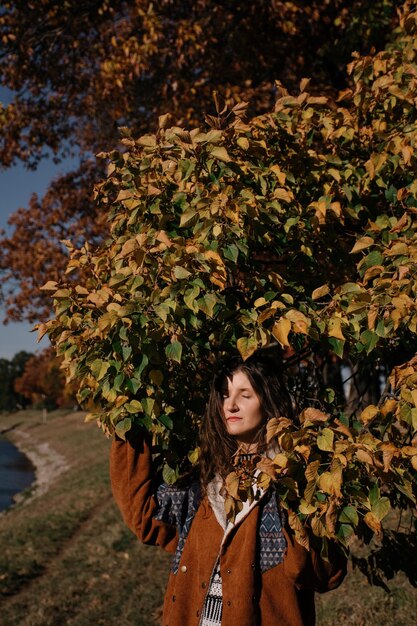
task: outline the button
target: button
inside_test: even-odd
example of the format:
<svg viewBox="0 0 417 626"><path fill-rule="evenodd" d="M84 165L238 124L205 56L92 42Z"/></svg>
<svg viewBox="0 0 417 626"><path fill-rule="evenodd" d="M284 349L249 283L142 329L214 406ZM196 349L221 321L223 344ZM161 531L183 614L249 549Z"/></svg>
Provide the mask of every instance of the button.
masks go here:
<svg viewBox="0 0 417 626"><path fill-rule="evenodd" d="M204 582L202 582L201 586L203 589L206 588L206 583Z"/></svg>
<svg viewBox="0 0 417 626"><path fill-rule="evenodd" d="M182 565L180 569L182 570L180 571L184 573L187 571L187 567L188 566Z"/></svg>
<svg viewBox="0 0 417 626"><path fill-rule="evenodd" d="M176 598L176 597L174 594L172 597L172 602L175 602Z"/></svg>
<svg viewBox="0 0 417 626"><path fill-rule="evenodd" d="M252 600L255 604L257 600L257 599L255 595L252 596Z"/></svg>
<svg viewBox="0 0 417 626"><path fill-rule="evenodd" d="M227 574L231 575L230 574L232 573L230 569L227 569Z"/></svg>
<svg viewBox="0 0 417 626"><path fill-rule="evenodd" d="M253 568L255 568L255 564L253 561L251 564L252 569Z"/></svg>
<svg viewBox="0 0 417 626"><path fill-rule="evenodd" d="M196 616L199 617L200 616L200 612L198 609L196 612Z"/></svg>
<svg viewBox="0 0 417 626"><path fill-rule="evenodd" d="M227 606L231 606L231 604L232 604L230 600L227 601Z"/></svg>

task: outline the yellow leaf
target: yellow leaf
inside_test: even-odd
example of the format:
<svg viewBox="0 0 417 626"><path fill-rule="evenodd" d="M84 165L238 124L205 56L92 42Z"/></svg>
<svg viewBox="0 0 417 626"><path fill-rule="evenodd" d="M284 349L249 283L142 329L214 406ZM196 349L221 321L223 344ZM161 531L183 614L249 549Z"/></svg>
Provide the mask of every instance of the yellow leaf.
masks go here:
<svg viewBox="0 0 417 626"><path fill-rule="evenodd" d="M237 139L237 143L239 147L246 151L249 147L249 142L247 138L245 137L240 137Z"/></svg>
<svg viewBox="0 0 417 626"><path fill-rule="evenodd" d="M358 460L363 463L367 463L374 466L374 462L373 458L369 452L363 449L359 448L360 449L356 450L355 455Z"/></svg>
<svg viewBox="0 0 417 626"><path fill-rule="evenodd" d="M292 330L296 333L307 334L309 328L311 324L311 322L309 318L305 316L302 312L295 309L291 309L285 314L285 318L292 322Z"/></svg>
<svg viewBox="0 0 417 626"><path fill-rule="evenodd" d="M256 468L262 472L266 474L273 479L275 479L277 475L275 466L273 460L266 457L264 457L256 464Z"/></svg>
<svg viewBox="0 0 417 626"><path fill-rule="evenodd" d="M224 162L228 162L231 160L226 149L223 147L215 146L211 151L211 156L220 160Z"/></svg>
<svg viewBox="0 0 417 626"><path fill-rule="evenodd" d="M282 469L286 468L288 464L288 459L286 455L282 453L278 453L274 458L273 460L273 464L279 468Z"/></svg>
<svg viewBox="0 0 417 626"><path fill-rule="evenodd" d="M392 443L388 442L384 442L383 444L379 446L379 450L382 450L383 454L383 458L384 470L385 472L389 471L391 464L392 459L399 456L400 452L398 448Z"/></svg>
<svg viewBox="0 0 417 626"><path fill-rule="evenodd" d="M315 300L329 293L330 289L328 285L323 285L323 286L316 288L312 293L312 299Z"/></svg>
<svg viewBox="0 0 417 626"><path fill-rule="evenodd" d="M311 523L311 529L315 536L319 537L323 537L327 536L327 532L326 528L321 519L318 515L317 515L312 518Z"/></svg>
<svg viewBox="0 0 417 626"><path fill-rule="evenodd" d="M414 389L410 391L412 400L413 402L415 407L417 407L417 389Z"/></svg>
<svg viewBox="0 0 417 626"><path fill-rule="evenodd" d="M294 423L288 418L284 417L275 417L277 418L272 418L268 420L267 425L266 440L269 444L273 438L274 439L283 429L287 428Z"/></svg>
<svg viewBox="0 0 417 626"><path fill-rule="evenodd" d="M277 188L274 190L273 197L276 199L288 202L291 202L293 199L293 195L288 189L282 188Z"/></svg>
<svg viewBox="0 0 417 626"><path fill-rule="evenodd" d="M237 499L240 497L238 496L239 484L240 484L238 475L233 471L226 476L225 481L225 487L228 494L233 498Z"/></svg>
<svg viewBox="0 0 417 626"><path fill-rule="evenodd" d="M342 474L341 470L336 472L324 472L319 476L318 481L318 485L321 490L326 493L330 495L334 495L338 497L341 497Z"/></svg>
<svg viewBox="0 0 417 626"><path fill-rule="evenodd" d="M294 532L295 538L297 542L308 550L309 550L309 540L308 535L301 521L295 512L289 510L288 517L288 522L290 526Z"/></svg>
<svg viewBox="0 0 417 626"><path fill-rule="evenodd" d="M372 512L367 512L363 519L364 519L364 521L368 526L374 532L378 534L381 532L381 523Z"/></svg>
<svg viewBox="0 0 417 626"><path fill-rule="evenodd" d="M368 328L372 331L375 327L375 323L378 316L378 308L369 309L367 318L368 324Z"/></svg>
<svg viewBox="0 0 417 626"><path fill-rule="evenodd" d="M291 329L291 321L285 318L280 318L274 325L272 329L272 333L273 335L281 345L283 347L287 347L291 345L288 340L288 336Z"/></svg>
<svg viewBox="0 0 417 626"><path fill-rule="evenodd" d="M401 448L401 452L405 455L408 456L412 456L417 455L417 447L413 446L405 446Z"/></svg>
<svg viewBox="0 0 417 626"><path fill-rule="evenodd" d="M274 173L278 180L281 186L285 184L286 176L286 174L280 169L279 165L273 165L270 167L270 171Z"/></svg>
<svg viewBox="0 0 417 626"><path fill-rule="evenodd" d="M257 347L257 340L253 337L242 337L237 340L237 348L241 355L244 360L248 358L256 351Z"/></svg>
<svg viewBox="0 0 417 626"><path fill-rule="evenodd" d="M323 422L327 421L329 419L329 415L326 414L318 409L312 407L308 407L302 411L299 417L301 423L306 421L314 423Z"/></svg>
<svg viewBox="0 0 417 626"><path fill-rule="evenodd" d="M356 253L362 250L366 249L375 243L374 239L368 236L365 236L357 240L350 252L352 254Z"/></svg>
<svg viewBox="0 0 417 626"><path fill-rule="evenodd" d="M57 289L57 282L55 281L48 281L47 283L40 287L40 290L51 291L53 291Z"/></svg>
<svg viewBox="0 0 417 626"><path fill-rule="evenodd" d="M360 416L360 420L365 424L366 424L370 421L378 414L379 410L377 406L373 405L368 405L362 412Z"/></svg>
<svg viewBox="0 0 417 626"><path fill-rule="evenodd" d="M337 338L343 340L345 339L345 335L344 337L341 327L342 325L342 321L341 319L336 317L332 317L328 322L328 336L331 337Z"/></svg>
<svg viewBox="0 0 417 626"><path fill-rule="evenodd" d="M338 217L341 217L342 213L342 210L340 202L336 201L330 204L330 208L334 214ZM342 222L343 224L343 219Z"/></svg>
<svg viewBox="0 0 417 626"><path fill-rule="evenodd" d="M122 395L121 396L117 396L115 403L115 408L119 407L125 403L129 400L128 396Z"/></svg>
<svg viewBox="0 0 417 626"><path fill-rule="evenodd" d="M305 476L308 482L310 482L315 481L318 475L318 471L320 466L320 460L316 460L308 464L305 470Z"/></svg>
<svg viewBox="0 0 417 626"><path fill-rule="evenodd" d="M306 500L302 499L300 503L299 509L301 513L307 515L313 513L317 510L317 506L315 506L307 502Z"/></svg>

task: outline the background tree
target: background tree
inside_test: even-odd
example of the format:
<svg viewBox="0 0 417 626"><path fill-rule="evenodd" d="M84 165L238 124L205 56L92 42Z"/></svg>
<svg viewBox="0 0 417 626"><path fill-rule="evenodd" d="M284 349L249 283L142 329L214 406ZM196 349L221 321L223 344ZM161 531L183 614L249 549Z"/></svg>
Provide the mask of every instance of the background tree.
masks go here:
<svg viewBox="0 0 417 626"><path fill-rule="evenodd" d="M24 351L20 351L10 360L4 358L0 359L0 411L6 411L8 412L23 408L28 405L27 398L14 388L15 382L23 373L26 363L33 355Z"/></svg>
<svg viewBox="0 0 417 626"><path fill-rule="evenodd" d="M74 387L65 385L65 377L60 366L62 361L56 355L52 348L48 348L39 354L31 355L25 364L24 370L19 377L15 379L14 384L15 391L26 399L29 403L38 407L43 407L51 410L63 406L70 406L76 404L75 393Z"/></svg>
<svg viewBox="0 0 417 626"><path fill-rule="evenodd" d="M381 49L397 18L395 0L317 0L292 2L256 0L250 3L222 2L207 0L175 2L168 0L152 3L141 0L90 0L81 3L74 0L29 2L15 0L3 2L0 17L0 82L16 93L8 107L0 106L0 162L5 168L21 160L32 168L48 154L57 161L69 154L80 155L79 169L56 180L42 199L32 198L28 207L20 209L11 219L12 233L1 241L0 274L9 318L34 320L48 314L49 302L37 291L41 284L62 274L66 261L61 239L93 241L105 231L103 220L91 198L92 183L103 175L103 166L95 162L91 155L118 142L118 127L128 125L134 137L156 128L158 116L169 111L174 123L191 127L202 122L206 112L213 113L212 92L217 89L228 100L249 102L250 116L270 110L277 96L276 80L280 80L290 91L296 90L301 77L312 76L311 93L333 93L348 84L344 68L354 50L364 55L374 46Z"/></svg>

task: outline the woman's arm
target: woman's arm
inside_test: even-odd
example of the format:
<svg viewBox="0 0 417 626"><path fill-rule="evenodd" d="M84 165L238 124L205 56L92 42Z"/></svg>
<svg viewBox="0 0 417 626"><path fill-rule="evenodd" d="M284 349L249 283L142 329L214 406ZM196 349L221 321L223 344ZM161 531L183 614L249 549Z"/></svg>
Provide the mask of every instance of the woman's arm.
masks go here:
<svg viewBox="0 0 417 626"><path fill-rule="evenodd" d="M328 541L328 560L324 560L320 554L320 548L319 541L316 541L314 537L310 537L310 551L299 544L295 539L291 531L288 527L284 529L284 533L287 543L287 550L284 560L284 570L287 577L293 582L296 587L312 589L320 593L334 589L340 585L346 575L347 569L347 559L342 553L334 541Z"/></svg>
<svg viewBox="0 0 417 626"><path fill-rule="evenodd" d="M150 436L142 431L136 431L126 442L116 437L112 443L110 458L110 474L113 494L127 525L137 536L144 543L160 546L169 552L174 552L178 541L178 534L176 526L164 520L154 518L158 513L158 504L155 497L157 489L152 476L152 461Z"/></svg>

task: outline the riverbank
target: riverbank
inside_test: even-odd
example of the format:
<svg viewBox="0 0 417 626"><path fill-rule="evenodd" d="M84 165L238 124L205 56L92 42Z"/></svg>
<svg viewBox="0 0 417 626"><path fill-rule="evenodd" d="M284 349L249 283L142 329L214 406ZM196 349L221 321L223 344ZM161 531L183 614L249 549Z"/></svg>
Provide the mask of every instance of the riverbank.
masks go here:
<svg viewBox="0 0 417 626"><path fill-rule="evenodd" d="M28 457L13 443L0 433L0 513L14 504L15 498L19 496L32 485L35 479L35 470L34 466Z"/></svg>
<svg viewBox="0 0 417 626"><path fill-rule="evenodd" d="M84 424L82 413L52 413L43 423L42 412L24 412L0 418L0 430L9 429L7 436L25 449L37 467L37 483L25 499L0 517L0 622L12 626L157 626L171 557L150 546L142 546L126 528L112 499L108 476L108 462L109 442L94 424ZM318 597L317 626L398 626L410 626L414 624L417 607L417 591L400 575L391 582L392 594L387 594L379 588L371 587L359 572L352 571L340 589Z"/></svg>
<svg viewBox="0 0 417 626"><path fill-rule="evenodd" d="M108 476L108 455L110 443L94 424L84 424L82 413L65 414L58 412L49 414L45 423L40 412L24 412L0 418L0 428L7 431L7 437L25 450L37 467L36 482L33 489L14 507L4 512L0 519L0 623L9 626L56 626L61 625L90 626L94 624L129 626L155 626L169 567L169 557L158 550L140 545L126 528L112 499Z"/></svg>

